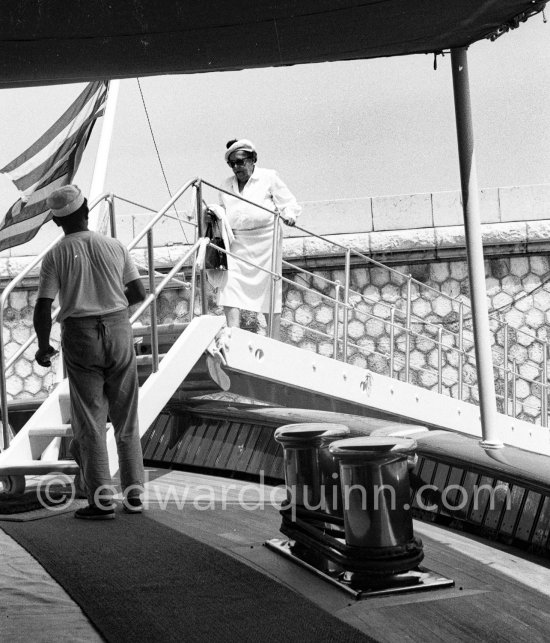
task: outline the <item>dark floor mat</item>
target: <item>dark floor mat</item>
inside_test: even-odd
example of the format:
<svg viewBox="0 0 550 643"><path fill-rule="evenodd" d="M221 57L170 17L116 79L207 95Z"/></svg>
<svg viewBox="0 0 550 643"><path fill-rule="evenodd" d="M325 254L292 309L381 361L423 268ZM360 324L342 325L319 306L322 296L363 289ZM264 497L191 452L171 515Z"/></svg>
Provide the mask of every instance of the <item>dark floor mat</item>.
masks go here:
<svg viewBox="0 0 550 643"><path fill-rule="evenodd" d="M71 515L60 515L53 519L23 523L0 522L0 527L25 548L68 593L77 603L106 640L115 642L163 641L278 642L338 641L355 642L373 640L272 579L218 550L162 525L143 515L135 516L118 513L116 520L95 522L75 520Z"/></svg>

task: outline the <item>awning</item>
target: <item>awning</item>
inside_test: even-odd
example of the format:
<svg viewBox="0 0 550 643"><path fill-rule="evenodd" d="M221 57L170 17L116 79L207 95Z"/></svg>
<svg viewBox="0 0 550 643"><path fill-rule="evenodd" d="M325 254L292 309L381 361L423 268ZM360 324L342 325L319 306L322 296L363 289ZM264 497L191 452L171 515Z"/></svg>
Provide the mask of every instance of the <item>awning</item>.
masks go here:
<svg viewBox="0 0 550 643"><path fill-rule="evenodd" d="M25 0L3 0L0 4L0 87L89 81L96 79L217 71L436 52L469 45L487 37L495 38L544 8L546 1L512 0L236 0L161 0L83 0L36 2Z"/></svg>

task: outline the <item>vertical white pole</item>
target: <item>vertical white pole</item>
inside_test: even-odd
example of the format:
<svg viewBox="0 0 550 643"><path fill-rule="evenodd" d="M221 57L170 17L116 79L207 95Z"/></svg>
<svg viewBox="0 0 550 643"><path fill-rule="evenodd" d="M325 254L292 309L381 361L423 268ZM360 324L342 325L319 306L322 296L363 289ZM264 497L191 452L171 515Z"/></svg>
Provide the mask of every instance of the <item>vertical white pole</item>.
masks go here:
<svg viewBox="0 0 550 643"><path fill-rule="evenodd" d="M479 197L470 98L466 48L459 48L451 50L455 110L465 229L471 297L476 364L483 440L481 444L487 448L501 448L503 444L498 435L496 402L485 278L485 272L480 218Z"/></svg>
<svg viewBox="0 0 550 643"><path fill-rule="evenodd" d="M120 80L110 80L105 109L105 112L102 118L102 127L90 189L88 197L89 202L103 193L104 189L111 141L115 118ZM103 233L104 231L97 228L105 219L104 215L106 204L102 204L96 208L90 213L89 228Z"/></svg>

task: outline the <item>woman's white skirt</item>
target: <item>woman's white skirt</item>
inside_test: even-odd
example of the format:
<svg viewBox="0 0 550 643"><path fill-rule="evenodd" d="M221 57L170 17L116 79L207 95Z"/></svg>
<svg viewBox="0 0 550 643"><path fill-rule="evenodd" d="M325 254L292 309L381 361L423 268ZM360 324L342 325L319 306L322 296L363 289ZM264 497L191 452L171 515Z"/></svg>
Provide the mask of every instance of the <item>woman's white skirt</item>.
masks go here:
<svg viewBox="0 0 550 643"><path fill-rule="evenodd" d="M272 261L273 237L273 225L249 230L234 230L235 239L231 245L230 251L236 257L228 256L228 267L218 291L218 305L265 313L269 313ZM280 279L274 282L275 291L274 308L274 313L280 313L282 305L282 283ZM282 262L282 244L283 234L281 228L276 248L277 254L276 270L277 274L281 274Z"/></svg>

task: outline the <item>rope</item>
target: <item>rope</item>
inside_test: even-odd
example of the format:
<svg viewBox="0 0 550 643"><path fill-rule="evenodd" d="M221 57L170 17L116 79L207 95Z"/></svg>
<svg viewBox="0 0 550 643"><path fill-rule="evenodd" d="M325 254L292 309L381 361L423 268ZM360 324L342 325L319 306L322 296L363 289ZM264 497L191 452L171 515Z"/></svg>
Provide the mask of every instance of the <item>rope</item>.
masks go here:
<svg viewBox="0 0 550 643"><path fill-rule="evenodd" d="M173 196L171 191L163 165L156 141L152 127L151 122L142 89L139 78L136 78L143 105L149 128L158 160L170 199ZM189 243L182 223L178 216L178 214L174 203L173 208L176 215L176 219L179 221L181 230L185 239L185 243Z"/></svg>

